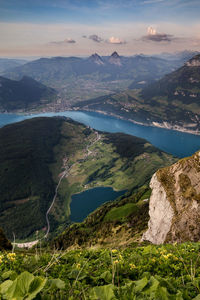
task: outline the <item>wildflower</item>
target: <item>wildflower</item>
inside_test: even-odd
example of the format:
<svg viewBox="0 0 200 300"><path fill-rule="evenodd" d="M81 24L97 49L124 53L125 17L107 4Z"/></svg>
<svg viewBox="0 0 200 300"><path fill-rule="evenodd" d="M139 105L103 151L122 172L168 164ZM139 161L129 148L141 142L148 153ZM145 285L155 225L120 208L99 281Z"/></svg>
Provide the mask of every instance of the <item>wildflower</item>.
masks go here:
<svg viewBox="0 0 200 300"><path fill-rule="evenodd" d="M113 253L117 253L117 249L113 249L112 252Z"/></svg>
<svg viewBox="0 0 200 300"><path fill-rule="evenodd" d="M130 263L129 265L131 270L135 269L136 267L134 264Z"/></svg>
<svg viewBox="0 0 200 300"><path fill-rule="evenodd" d="M8 253L7 255L7 259L11 261L15 261L16 259L16 254L14 253Z"/></svg>
<svg viewBox="0 0 200 300"><path fill-rule="evenodd" d="M119 262L120 261L116 260L115 259L114 264L118 264Z"/></svg>
<svg viewBox="0 0 200 300"><path fill-rule="evenodd" d="M80 270L81 265L79 262L76 266L78 270L79 268Z"/></svg>
<svg viewBox="0 0 200 300"><path fill-rule="evenodd" d="M123 260L123 258L121 254L119 254L119 259L122 260Z"/></svg>
<svg viewBox="0 0 200 300"><path fill-rule="evenodd" d="M2 255L0 255L0 265L3 261L4 256Z"/></svg>
<svg viewBox="0 0 200 300"><path fill-rule="evenodd" d="M177 261L179 259L175 256L173 256L173 259Z"/></svg>

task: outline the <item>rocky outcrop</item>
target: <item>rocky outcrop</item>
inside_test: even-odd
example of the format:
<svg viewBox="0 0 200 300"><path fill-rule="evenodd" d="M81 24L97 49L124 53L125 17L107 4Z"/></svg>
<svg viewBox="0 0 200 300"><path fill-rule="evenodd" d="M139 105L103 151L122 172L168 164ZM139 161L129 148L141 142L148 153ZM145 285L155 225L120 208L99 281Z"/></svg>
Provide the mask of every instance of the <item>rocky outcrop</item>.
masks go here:
<svg viewBox="0 0 200 300"><path fill-rule="evenodd" d="M183 159L171 166L160 170L155 174L153 176L150 184L152 189L152 194L150 200L150 206L149 211L150 219L148 225L148 230L143 235L142 240L147 240L155 244L159 244L169 242L200 241L200 161L200 150L191 157Z"/></svg>
<svg viewBox="0 0 200 300"><path fill-rule="evenodd" d="M150 186L152 190L152 194L150 200L150 207L149 211L150 219L148 225L148 229L146 233L144 233L143 238L141 239L150 241L155 244L159 244L164 243L164 242L169 231L171 227L172 220L174 215L174 213L169 201L167 199L167 195L162 185L157 178L156 174L154 174L150 183Z"/></svg>

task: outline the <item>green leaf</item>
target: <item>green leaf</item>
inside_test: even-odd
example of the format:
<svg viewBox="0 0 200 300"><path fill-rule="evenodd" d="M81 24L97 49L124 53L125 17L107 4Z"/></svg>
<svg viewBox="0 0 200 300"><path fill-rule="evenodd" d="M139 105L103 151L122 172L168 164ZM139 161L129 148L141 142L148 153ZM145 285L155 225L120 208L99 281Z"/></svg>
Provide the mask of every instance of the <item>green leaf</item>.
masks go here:
<svg viewBox="0 0 200 300"><path fill-rule="evenodd" d="M74 269L73 269L68 276L69 279L75 279L79 281L80 280L84 280L82 279L86 278L86 276L82 270L80 273L80 270Z"/></svg>
<svg viewBox="0 0 200 300"><path fill-rule="evenodd" d="M11 280L7 280L3 282L0 286L0 293L2 294L6 294L6 293L9 288L13 283L13 281Z"/></svg>
<svg viewBox="0 0 200 300"><path fill-rule="evenodd" d="M34 275L30 274L29 272L25 271L17 277L9 289L8 288L7 295L8 299L12 299L15 298L19 300L24 298L28 293L29 287L31 283L34 279Z"/></svg>
<svg viewBox="0 0 200 300"><path fill-rule="evenodd" d="M101 274L100 278L104 280L106 283L110 283L112 280L112 275L110 271L105 271L105 272Z"/></svg>
<svg viewBox="0 0 200 300"><path fill-rule="evenodd" d="M113 291L114 286L111 284L108 285L95 287L94 287L91 292L90 295L90 299L95 300L115 300L116 298Z"/></svg>
<svg viewBox="0 0 200 300"><path fill-rule="evenodd" d="M24 299L30 300L35 298L35 297L41 290L44 286L47 280L39 277L36 277L28 272L25 271L17 277L10 287L7 289L6 294L6 298L10 300L15 299L19 300Z"/></svg>
<svg viewBox="0 0 200 300"><path fill-rule="evenodd" d="M151 293L155 292L158 288L159 284L159 281L153 276L151 276L150 280L149 284L150 282L150 286L149 291Z"/></svg>
<svg viewBox="0 0 200 300"><path fill-rule="evenodd" d="M65 284L64 281L60 280L62 279L57 278L55 279L49 279L48 282L49 286L50 284L50 288L64 289L65 288Z"/></svg>
<svg viewBox="0 0 200 300"><path fill-rule="evenodd" d="M179 291L178 292L176 295L176 298L174 299L179 300L184 300L183 297L182 293ZM198 299L200 300L200 298Z"/></svg>
<svg viewBox="0 0 200 300"><path fill-rule="evenodd" d="M145 277L140 280L134 282L135 284L135 290L134 288L135 292L140 292L146 287L148 283L148 279Z"/></svg>
<svg viewBox="0 0 200 300"><path fill-rule="evenodd" d="M155 299L164 300L168 300L172 298L169 298L169 294L166 288L164 287L157 286L156 292L155 295L156 295Z"/></svg>
<svg viewBox="0 0 200 300"><path fill-rule="evenodd" d="M194 298L192 299L195 300L200 300L200 294L198 295Z"/></svg>
<svg viewBox="0 0 200 300"><path fill-rule="evenodd" d="M27 300L29 300L34 299L37 294L42 290L45 285L47 280L44 278L39 277L35 277L33 281L31 283L29 288Z"/></svg>
<svg viewBox="0 0 200 300"><path fill-rule="evenodd" d="M17 275L18 274L14 271L10 271L12 270L4 272L1 276L3 280L9 279L14 280L16 279Z"/></svg>

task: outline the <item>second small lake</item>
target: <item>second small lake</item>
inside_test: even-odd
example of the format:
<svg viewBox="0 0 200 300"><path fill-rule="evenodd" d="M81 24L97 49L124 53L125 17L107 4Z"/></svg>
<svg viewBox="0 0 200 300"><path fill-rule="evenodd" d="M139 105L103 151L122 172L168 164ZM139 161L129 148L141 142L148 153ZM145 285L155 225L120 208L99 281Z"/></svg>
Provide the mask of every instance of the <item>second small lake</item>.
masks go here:
<svg viewBox="0 0 200 300"><path fill-rule="evenodd" d="M71 202L70 207L71 211L70 220L74 222L82 222L87 216L101 205L105 203L106 202L115 200L117 198L125 193L125 191L117 191L119 192L114 191L111 187L96 187L98 188L93 188L86 191L80 192L82 193L74 194L71 198Z"/></svg>

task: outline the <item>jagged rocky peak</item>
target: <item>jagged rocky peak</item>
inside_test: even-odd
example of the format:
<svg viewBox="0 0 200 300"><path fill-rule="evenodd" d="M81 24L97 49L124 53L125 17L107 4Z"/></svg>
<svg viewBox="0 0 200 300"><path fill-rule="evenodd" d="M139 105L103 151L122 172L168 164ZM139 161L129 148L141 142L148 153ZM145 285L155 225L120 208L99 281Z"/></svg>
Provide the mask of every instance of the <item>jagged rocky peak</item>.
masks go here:
<svg viewBox="0 0 200 300"><path fill-rule="evenodd" d="M111 54L111 57L116 58L120 58L119 54L115 51Z"/></svg>
<svg viewBox="0 0 200 300"><path fill-rule="evenodd" d="M156 244L161 244L167 242L171 242L200 241L200 228L199 224L200 214L200 150L192 156L181 160L169 167L158 170L153 176L151 180L150 185L152 192L150 199L149 211L150 219L148 225L148 230L143 235L142 240L146 240Z"/></svg>
<svg viewBox="0 0 200 300"><path fill-rule="evenodd" d="M114 64L120 66L121 66L121 60L119 55L116 51L114 52L113 52L109 59L109 63Z"/></svg>
<svg viewBox="0 0 200 300"><path fill-rule="evenodd" d="M191 59L186 63L186 66L191 67L200 67L200 54L197 55Z"/></svg>
<svg viewBox="0 0 200 300"><path fill-rule="evenodd" d="M101 59L101 55L100 57L97 53L93 54L88 58L91 60L95 63L99 65L103 65L104 63L102 57Z"/></svg>

